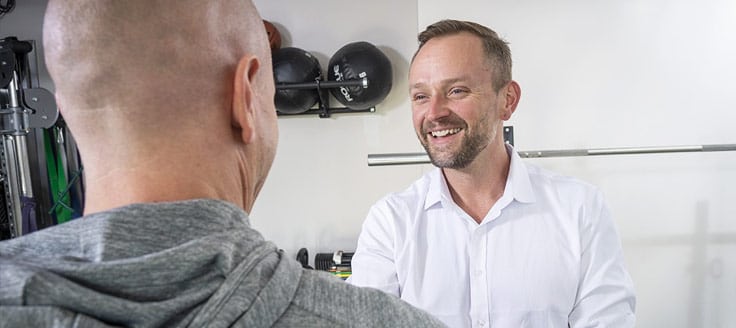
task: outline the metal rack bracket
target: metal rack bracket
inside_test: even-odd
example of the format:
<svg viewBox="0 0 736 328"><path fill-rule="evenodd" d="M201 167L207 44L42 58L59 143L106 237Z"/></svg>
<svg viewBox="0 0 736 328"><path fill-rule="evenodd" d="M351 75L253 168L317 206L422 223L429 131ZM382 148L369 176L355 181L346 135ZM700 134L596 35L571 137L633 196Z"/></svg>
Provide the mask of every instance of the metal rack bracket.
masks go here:
<svg viewBox="0 0 736 328"><path fill-rule="evenodd" d="M365 109L352 109L345 107L330 107L330 100L328 92L329 89L337 88L347 86L361 86L364 88L368 88L368 78L356 79L340 81L321 81L321 79L317 79L313 82L293 83L280 83L276 84L276 90L297 89L316 89L319 97L316 108L312 108L304 112L291 114L277 112L279 116L313 115L316 114L321 118L329 118L332 114L343 113L358 113L375 112L375 106Z"/></svg>

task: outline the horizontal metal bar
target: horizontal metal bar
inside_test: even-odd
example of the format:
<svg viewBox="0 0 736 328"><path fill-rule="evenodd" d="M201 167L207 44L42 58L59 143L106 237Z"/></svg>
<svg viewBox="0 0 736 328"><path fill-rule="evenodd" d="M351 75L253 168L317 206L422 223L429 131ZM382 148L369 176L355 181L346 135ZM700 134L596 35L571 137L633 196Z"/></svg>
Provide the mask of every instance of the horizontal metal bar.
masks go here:
<svg viewBox="0 0 736 328"><path fill-rule="evenodd" d="M375 112L377 108L372 107L365 109L353 109L345 107L328 107L325 112L319 108L313 108L301 113L282 113L277 111L277 116L281 117L285 117L303 115L311 115L318 114L322 118L329 118L333 114L343 114L360 113Z"/></svg>
<svg viewBox="0 0 736 328"><path fill-rule="evenodd" d="M430 163L429 156L425 153L397 153L393 154L368 154L368 165L371 166L391 165L414 164L423 164Z"/></svg>
<svg viewBox="0 0 736 328"><path fill-rule="evenodd" d="M711 144L709 145L681 146L655 147L639 147L617 148L585 149L551 150L523 151L517 151L521 158L562 157L609 155L648 154L685 152L704 152L727 151L736 151L736 144ZM391 154L368 154L368 166L398 165L411 164L426 164L430 163L429 156L425 153L395 153Z"/></svg>
<svg viewBox="0 0 736 328"><path fill-rule="evenodd" d="M276 83L276 90L299 89L314 89L323 88L327 89L352 86L360 86L364 88L368 88L368 83L369 83L367 78L360 79L355 79L339 81L314 81L308 82L286 83Z"/></svg>

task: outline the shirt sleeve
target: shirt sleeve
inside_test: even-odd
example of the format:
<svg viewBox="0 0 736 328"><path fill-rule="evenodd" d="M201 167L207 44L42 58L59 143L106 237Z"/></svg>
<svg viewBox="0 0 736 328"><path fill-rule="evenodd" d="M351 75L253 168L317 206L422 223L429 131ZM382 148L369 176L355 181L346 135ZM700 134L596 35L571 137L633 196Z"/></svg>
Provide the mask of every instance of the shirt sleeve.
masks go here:
<svg viewBox="0 0 736 328"><path fill-rule="evenodd" d="M400 291L394 255L395 241L394 217L384 204L378 203L371 208L363 225L358 241L356 251L351 260L352 275L346 281L357 286L376 288L390 294L400 297Z"/></svg>
<svg viewBox="0 0 736 328"><path fill-rule="evenodd" d="M583 327L635 327L635 294L632 280L625 268L621 243L610 213L601 194L598 190L593 196L589 210L584 210L580 228L581 250L581 275L575 305L569 317L570 327L574 328Z"/></svg>

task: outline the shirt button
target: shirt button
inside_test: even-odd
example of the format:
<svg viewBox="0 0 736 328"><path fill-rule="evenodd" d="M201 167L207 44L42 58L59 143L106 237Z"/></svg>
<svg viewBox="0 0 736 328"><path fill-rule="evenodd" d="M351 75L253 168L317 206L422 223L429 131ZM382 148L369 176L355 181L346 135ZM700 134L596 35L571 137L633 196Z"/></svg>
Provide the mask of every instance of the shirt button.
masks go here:
<svg viewBox="0 0 736 328"><path fill-rule="evenodd" d="M481 276L483 273L483 271L481 270L476 270L475 273L476 276Z"/></svg>
<svg viewBox="0 0 736 328"><path fill-rule="evenodd" d="M484 327L486 323L484 320L479 320L477 323L478 326L480 327Z"/></svg>

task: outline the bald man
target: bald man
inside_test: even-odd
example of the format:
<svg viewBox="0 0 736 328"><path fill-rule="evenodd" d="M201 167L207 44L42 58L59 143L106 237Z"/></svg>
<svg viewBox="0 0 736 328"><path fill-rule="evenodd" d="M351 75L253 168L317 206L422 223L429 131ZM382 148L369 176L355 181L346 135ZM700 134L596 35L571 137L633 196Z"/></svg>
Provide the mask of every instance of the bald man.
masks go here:
<svg viewBox="0 0 736 328"><path fill-rule="evenodd" d="M438 321L394 297L376 290L353 287L326 273L302 270L297 261L291 260L249 226L249 214L269 171L276 150L277 132L270 52L261 19L251 2L242 0L198 1L152 0L50 0L44 21L44 44L47 66L56 86L56 96L63 115L77 141L85 168L86 188L85 217L0 244L0 327L194 326L300 327L323 326L441 326Z"/></svg>

